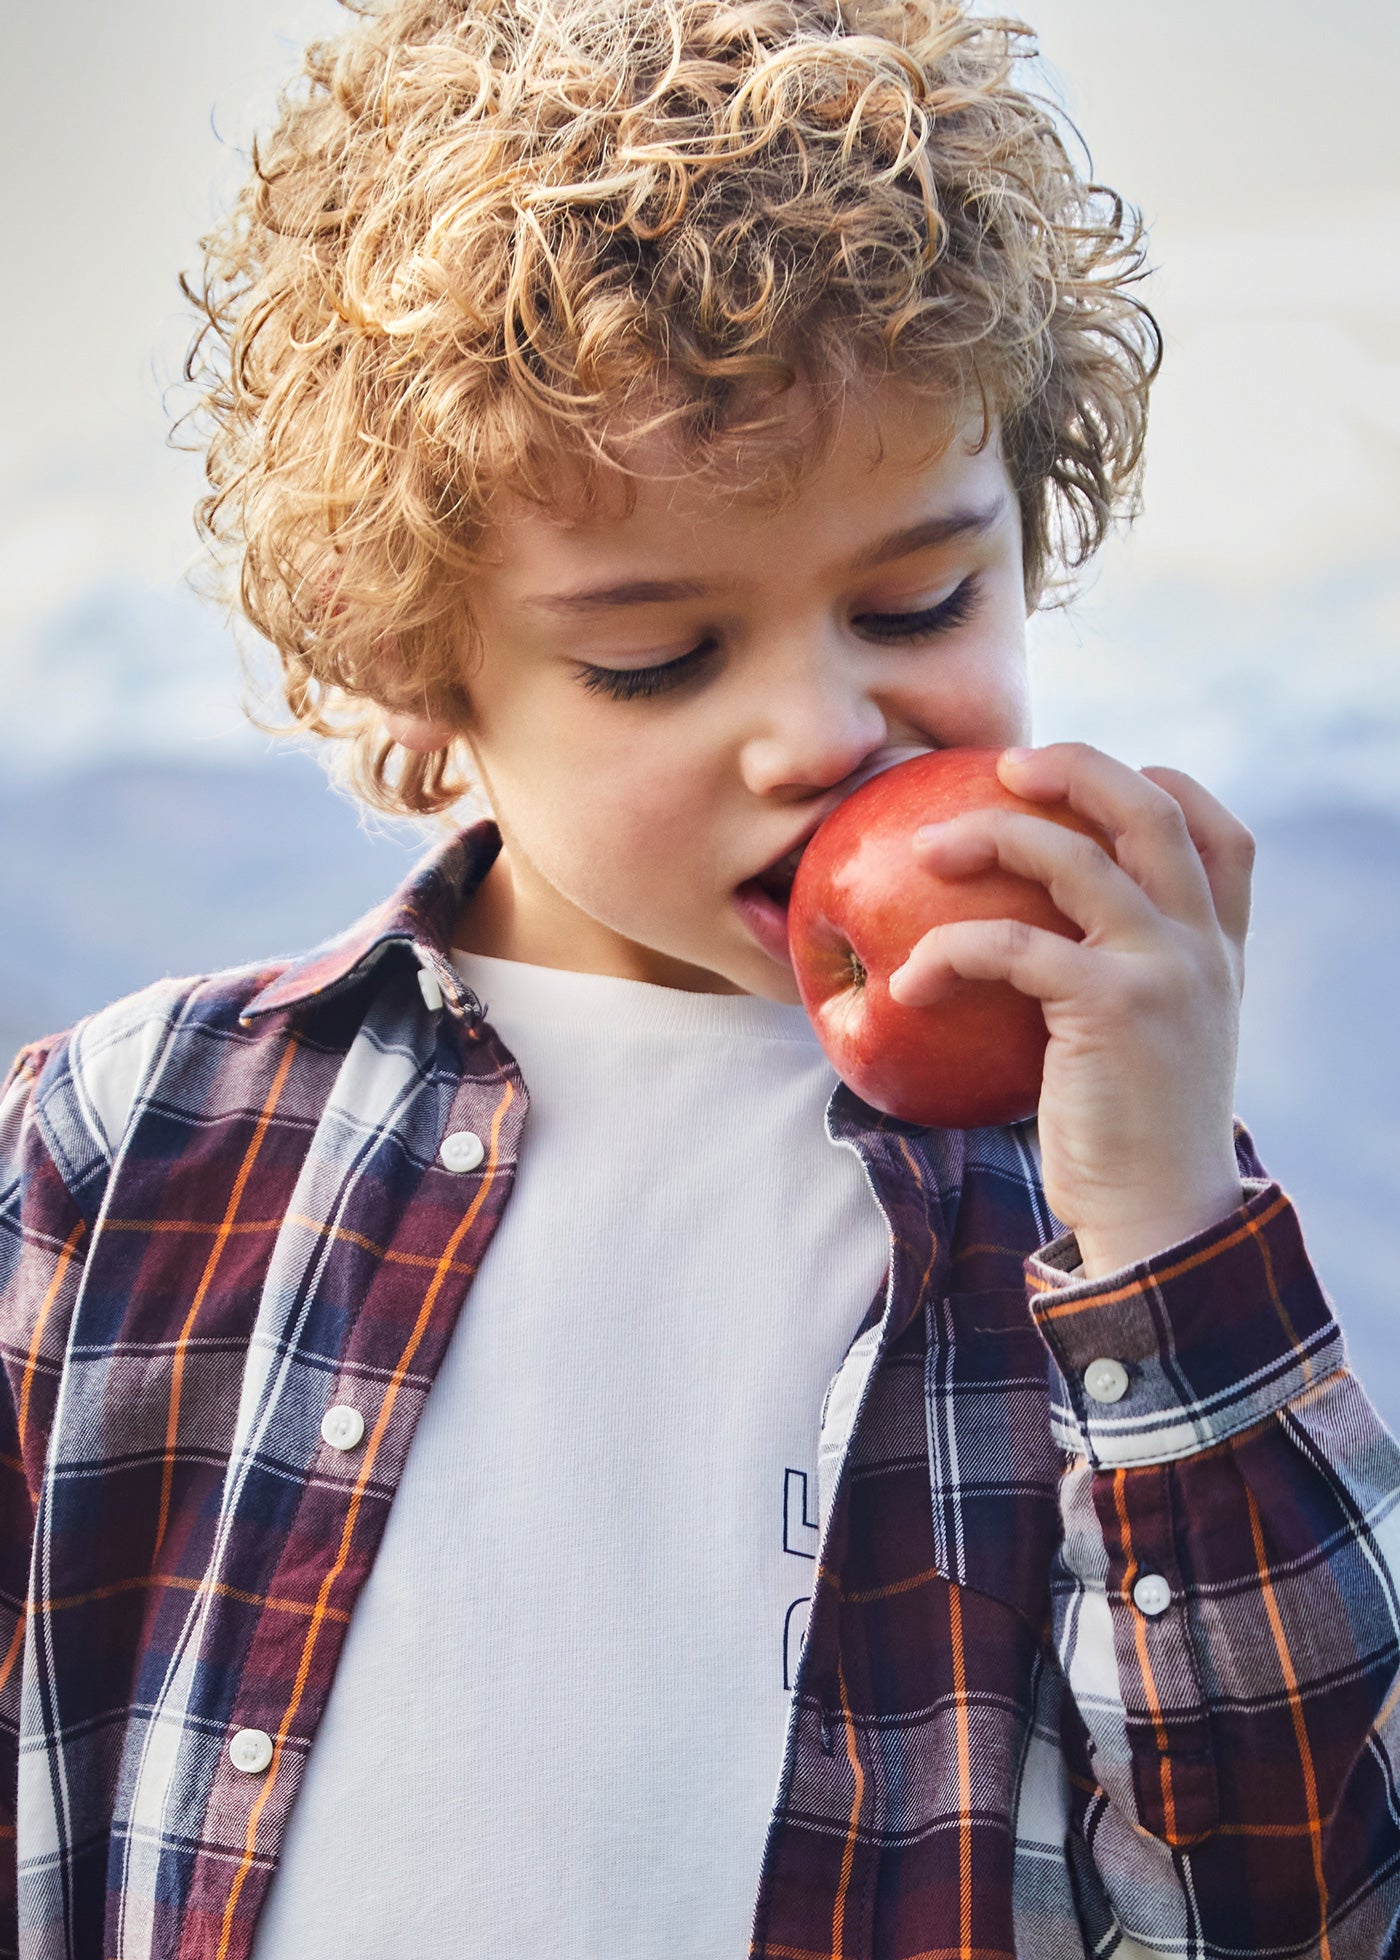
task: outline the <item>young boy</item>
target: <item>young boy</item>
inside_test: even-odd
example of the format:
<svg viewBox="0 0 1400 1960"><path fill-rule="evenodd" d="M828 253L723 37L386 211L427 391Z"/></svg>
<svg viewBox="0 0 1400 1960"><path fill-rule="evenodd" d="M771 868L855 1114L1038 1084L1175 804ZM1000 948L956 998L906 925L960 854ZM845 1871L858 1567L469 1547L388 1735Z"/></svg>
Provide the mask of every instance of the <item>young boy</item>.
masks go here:
<svg viewBox="0 0 1400 1960"><path fill-rule="evenodd" d="M944 0L387 0L309 60L205 269L210 528L238 565L243 608L280 651L293 715L348 742L362 787L389 809L446 810L469 779L491 814L451 837L380 912L306 957L156 986L21 1056L3 1105L4 1577L6 1952L118 1960L529 1955L565 1960L1381 1955L1400 1923L1395 1447L1354 1382L1292 1211L1230 1116L1251 840L1199 784L1069 744L1028 751L1024 617L1131 501L1156 350L1134 221L1072 169L1048 115L1015 79L1025 31ZM1008 786L1101 823L1115 855L1036 815L986 814L932 830L919 849L952 877L996 861L1047 886L1082 941L992 923L944 928L914 945L892 991L934 1005L955 976L1003 977L1042 1002L1051 1034L1038 1124L944 1133L883 1118L836 1082L798 1005L783 919L795 854L852 788L912 751L994 745Z"/></svg>

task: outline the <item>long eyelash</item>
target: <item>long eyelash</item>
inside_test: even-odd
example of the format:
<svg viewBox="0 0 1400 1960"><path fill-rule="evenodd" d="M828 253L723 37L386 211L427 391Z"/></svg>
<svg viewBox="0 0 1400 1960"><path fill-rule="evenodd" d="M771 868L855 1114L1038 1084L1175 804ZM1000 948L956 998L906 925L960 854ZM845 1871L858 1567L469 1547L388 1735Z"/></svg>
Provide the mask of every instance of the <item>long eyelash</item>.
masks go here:
<svg viewBox="0 0 1400 1960"><path fill-rule="evenodd" d="M871 637L887 642L907 642L930 637L964 622L973 613L980 599L980 587L976 575L969 577L938 605L921 611L901 614L862 614L854 622Z"/></svg>
<svg viewBox="0 0 1400 1960"><path fill-rule="evenodd" d="M634 669L614 669L580 664L580 680L587 691L623 701L651 697L670 691L688 679L715 652L716 642L711 638L673 661L650 667ZM933 636L964 622L973 612L981 595L978 580L972 575L935 607L904 614L862 614L855 621L869 636L890 643L912 642Z"/></svg>
<svg viewBox="0 0 1400 1960"><path fill-rule="evenodd" d="M652 667L633 669L615 669L584 665L579 668L582 685L590 692L603 693L614 699L627 700L661 694L680 684L706 660L715 649L717 643L711 638L675 660Z"/></svg>

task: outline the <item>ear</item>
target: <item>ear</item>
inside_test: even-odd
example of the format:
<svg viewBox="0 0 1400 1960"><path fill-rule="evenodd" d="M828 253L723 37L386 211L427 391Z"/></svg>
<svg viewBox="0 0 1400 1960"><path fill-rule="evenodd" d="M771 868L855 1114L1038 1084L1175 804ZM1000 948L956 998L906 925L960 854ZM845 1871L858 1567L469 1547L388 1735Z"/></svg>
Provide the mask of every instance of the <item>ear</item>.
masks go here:
<svg viewBox="0 0 1400 1960"><path fill-rule="evenodd" d="M461 731L449 723L417 716L386 712L383 717L385 727L393 742L413 753L426 754L444 750L457 738Z"/></svg>

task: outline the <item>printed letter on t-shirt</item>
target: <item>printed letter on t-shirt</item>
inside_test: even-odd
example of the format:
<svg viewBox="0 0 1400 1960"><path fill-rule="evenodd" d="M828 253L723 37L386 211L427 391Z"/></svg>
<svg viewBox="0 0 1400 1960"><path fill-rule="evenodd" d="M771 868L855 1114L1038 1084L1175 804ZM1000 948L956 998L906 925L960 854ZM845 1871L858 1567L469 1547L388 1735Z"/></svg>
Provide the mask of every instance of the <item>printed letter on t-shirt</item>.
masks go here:
<svg viewBox="0 0 1400 1960"><path fill-rule="evenodd" d="M819 1521L809 1506L809 1489L812 1481L806 1471L787 1468L784 1475L783 1546L784 1553L813 1562L818 1554ZM785 1692L790 1692L795 1681L806 1624L806 1611L811 1595L804 1595L791 1602L785 1614L783 1632L783 1685Z"/></svg>

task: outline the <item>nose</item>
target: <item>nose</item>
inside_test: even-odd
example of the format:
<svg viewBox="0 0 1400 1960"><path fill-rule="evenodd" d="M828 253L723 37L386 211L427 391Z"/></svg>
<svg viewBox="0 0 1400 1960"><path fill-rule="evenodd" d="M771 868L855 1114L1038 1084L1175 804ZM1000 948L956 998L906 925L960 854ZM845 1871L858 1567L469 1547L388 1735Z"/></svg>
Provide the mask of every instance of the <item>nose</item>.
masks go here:
<svg viewBox="0 0 1400 1960"><path fill-rule="evenodd" d="M827 652L796 660L783 678L769 674L756 724L743 742L740 768L746 788L755 795L794 801L829 790L856 772L887 740L888 726L884 710L856 674Z"/></svg>

